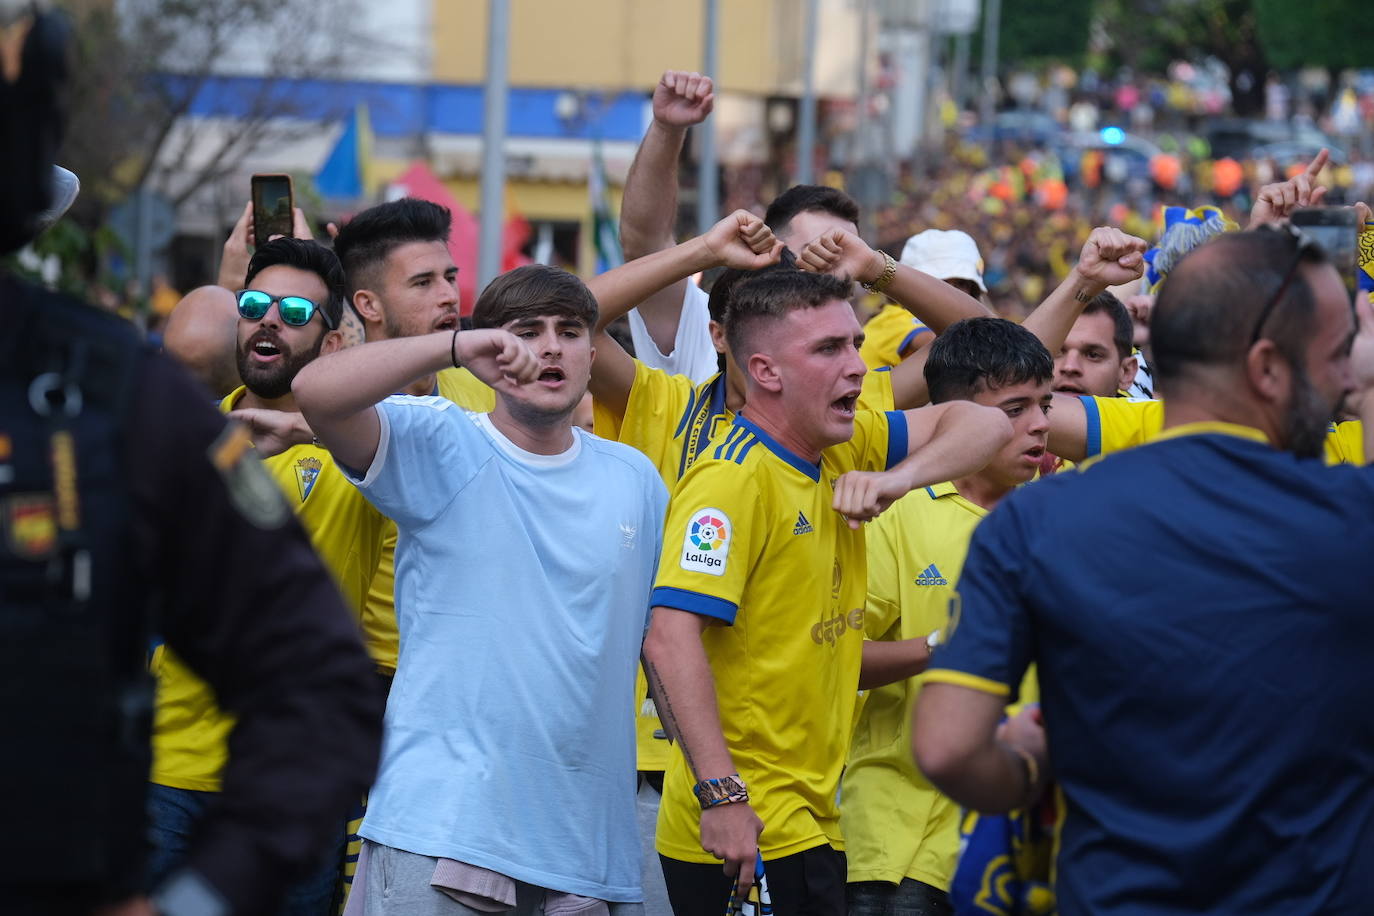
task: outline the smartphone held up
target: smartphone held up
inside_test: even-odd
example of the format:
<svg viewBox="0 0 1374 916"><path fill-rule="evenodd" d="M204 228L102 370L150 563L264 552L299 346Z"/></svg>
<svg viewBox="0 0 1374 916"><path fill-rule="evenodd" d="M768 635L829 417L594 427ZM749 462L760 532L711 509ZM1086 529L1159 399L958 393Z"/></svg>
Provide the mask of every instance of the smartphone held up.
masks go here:
<svg viewBox="0 0 1374 916"><path fill-rule="evenodd" d="M1359 215L1354 208L1329 206L1298 209L1290 215L1291 223L1320 246L1328 258L1336 267L1347 287L1353 302L1358 286L1357 280L1359 236L1361 228Z"/></svg>
<svg viewBox="0 0 1374 916"><path fill-rule="evenodd" d="M251 180L251 198L253 211L254 245L259 248L274 236L293 237L294 200L290 175L283 174L254 174Z"/></svg>

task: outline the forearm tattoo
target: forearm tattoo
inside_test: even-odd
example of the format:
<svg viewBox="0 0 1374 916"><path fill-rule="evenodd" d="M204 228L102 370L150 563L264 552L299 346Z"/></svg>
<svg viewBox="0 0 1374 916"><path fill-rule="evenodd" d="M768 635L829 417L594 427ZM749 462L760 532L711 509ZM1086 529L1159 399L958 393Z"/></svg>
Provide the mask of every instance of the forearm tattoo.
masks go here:
<svg viewBox="0 0 1374 916"><path fill-rule="evenodd" d="M700 777L688 746L684 740L672 706L671 700L663 684L662 678L654 665L646 659L642 659L650 692L653 698L661 722L670 737L678 743L689 767L694 774Z"/></svg>

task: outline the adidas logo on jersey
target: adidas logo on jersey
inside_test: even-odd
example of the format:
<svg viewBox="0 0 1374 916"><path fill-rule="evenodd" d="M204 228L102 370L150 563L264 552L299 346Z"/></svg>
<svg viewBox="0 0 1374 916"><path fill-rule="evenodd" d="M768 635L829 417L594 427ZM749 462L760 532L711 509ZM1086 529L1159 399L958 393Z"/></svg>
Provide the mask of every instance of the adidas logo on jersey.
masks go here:
<svg viewBox="0 0 1374 916"><path fill-rule="evenodd" d="M793 534L798 535L812 533L814 529L810 522L806 518L803 513L799 511L796 524L794 525Z"/></svg>
<svg viewBox="0 0 1374 916"><path fill-rule="evenodd" d="M935 564L931 564L917 576L914 581L917 586L946 586L950 583L940 572Z"/></svg>

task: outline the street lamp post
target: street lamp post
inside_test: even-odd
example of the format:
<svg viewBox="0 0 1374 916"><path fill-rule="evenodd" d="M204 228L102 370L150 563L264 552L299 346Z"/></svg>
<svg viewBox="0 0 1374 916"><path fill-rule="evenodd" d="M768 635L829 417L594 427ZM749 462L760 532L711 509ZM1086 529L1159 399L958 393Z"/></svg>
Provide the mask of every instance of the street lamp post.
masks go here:
<svg viewBox="0 0 1374 916"><path fill-rule="evenodd" d="M504 146L507 122L509 26L509 0L489 0L486 79L483 97L484 106L482 167L480 197L480 233L477 288L479 292L500 273L504 214L505 169Z"/></svg>
<svg viewBox="0 0 1374 916"><path fill-rule="evenodd" d="M994 113L994 88L998 67L998 46L1001 0L986 0L984 15L983 55L982 60L980 93L980 125L991 145L993 136L992 125Z"/></svg>
<svg viewBox="0 0 1374 916"><path fill-rule="evenodd" d="M802 67L803 87L799 120L797 150L797 184L814 184L814 153L816 141L816 104L814 80L814 65L816 50L819 13L819 0L808 0Z"/></svg>
<svg viewBox="0 0 1374 916"><path fill-rule="evenodd" d="M719 211L718 188L718 166L716 144L715 119L709 117L695 128L699 137L697 220L698 232L704 235L717 221ZM715 82L718 77L718 0L704 0L705 12L703 73Z"/></svg>

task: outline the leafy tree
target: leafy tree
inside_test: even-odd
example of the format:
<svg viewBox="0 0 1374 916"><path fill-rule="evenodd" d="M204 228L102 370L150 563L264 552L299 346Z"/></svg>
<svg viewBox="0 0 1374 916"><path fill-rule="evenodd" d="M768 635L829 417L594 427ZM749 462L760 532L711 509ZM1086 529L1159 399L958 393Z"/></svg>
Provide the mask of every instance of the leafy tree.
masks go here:
<svg viewBox="0 0 1374 916"><path fill-rule="evenodd" d="M1036 0L1002 0L998 36L998 59L1004 65L1021 66L1049 61L1080 62L1087 51L1093 14L1093 0L1058 0L1052 4ZM971 46L975 53L975 60L980 59L984 21L980 19L979 29L972 38Z"/></svg>
<svg viewBox="0 0 1374 916"><path fill-rule="evenodd" d="M1107 47L1111 60L1140 72L1162 72L1172 60L1197 60L1211 56L1225 64L1230 74L1230 87L1236 114L1247 115L1262 111L1264 76L1270 67L1257 33L1256 0L1103 0L1098 7L1097 29Z"/></svg>
<svg viewBox="0 0 1374 916"><path fill-rule="evenodd" d="M1369 66L1371 62L1371 50L1374 46L1374 20L1367 0L1324 0L1320 3L1300 4L1282 0L1253 0L1260 42L1274 67L1287 70L1310 66L1325 67L1332 71Z"/></svg>
<svg viewBox="0 0 1374 916"><path fill-rule="evenodd" d="M101 225L111 208L142 186L160 191L179 206L200 188L235 173L246 156L283 135L282 120L298 112L289 93L282 91L286 80L304 76L327 77L342 74L349 49L360 47L361 37L351 31L360 18L352 13L358 0L331 0L326 13L313 0L119 0L115 2L73 2L67 4L76 32L67 136L60 160L82 178L83 190L70 215L89 229ZM237 119L213 121L189 117L197 97L217 76L240 74L261 76Z"/></svg>

